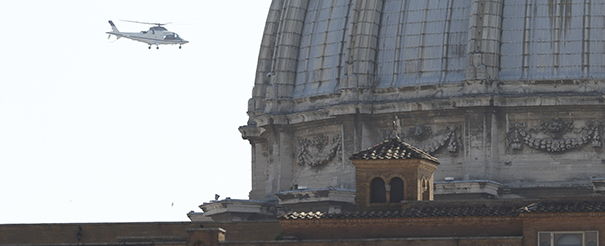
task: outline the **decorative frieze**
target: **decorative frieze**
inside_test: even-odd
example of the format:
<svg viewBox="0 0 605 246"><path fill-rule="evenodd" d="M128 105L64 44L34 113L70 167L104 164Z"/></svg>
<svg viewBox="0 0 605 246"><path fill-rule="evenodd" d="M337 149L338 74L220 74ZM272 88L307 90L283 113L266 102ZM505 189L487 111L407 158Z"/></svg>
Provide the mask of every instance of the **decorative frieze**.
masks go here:
<svg viewBox="0 0 605 246"><path fill-rule="evenodd" d="M424 141L425 143L418 146L422 150L432 155L445 147L449 153L457 153L461 145L461 141L458 126L450 125L452 126L446 126L445 130L439 131L434 135L432 134L431 138Z"/></svg>
<svg viewBox="0 0 605 246"><path fill-rule="evenodd" d="M429 126L425 126L420 124L418 124L413 127L409 128L406 136L408 136L417 141L421 141L425 140L432 134L432 130Z"/></svg>
<svg viewBox="0 0 605 246"><path fill-rule="evenodd" d="M507 134L507 143L509 148L513 150L522 150L524 145L537 150L548 152L562 152L582 147L591 143L593 147L598 148L602 147L600 128L601 123L594 121L588 121L585 127L575 127L573 120L563 120L556 118L548 121L539 121L539 126L528 128L526 123L516 123L509 127Z"/></svg>
<svg viewBox="0 0 605 246"><path fill-rule="evenodd" d="M316 167L325 165L335 159L342 161L341 153L342 149L341 142L341 135L335 135L331 137L324 135L320 133L311 139L307 138L299 138L297 142L298 143L297 150L297 164L301 166L311 166Z"/></svg>
<svg viewBox="0 0 605 246"><path fill-rule="evenodd" d="M385 131L383 135L387 138L391 138L397 136L402 136L403 140L424 151L432 155L441 150L446 148L449 153L457 153L462 145L460 131L460 127L454 125L446 126L445 129L433 132L432 127L420 124L418 124L407 129L406 133L400 133L396 130Z"/></svg>

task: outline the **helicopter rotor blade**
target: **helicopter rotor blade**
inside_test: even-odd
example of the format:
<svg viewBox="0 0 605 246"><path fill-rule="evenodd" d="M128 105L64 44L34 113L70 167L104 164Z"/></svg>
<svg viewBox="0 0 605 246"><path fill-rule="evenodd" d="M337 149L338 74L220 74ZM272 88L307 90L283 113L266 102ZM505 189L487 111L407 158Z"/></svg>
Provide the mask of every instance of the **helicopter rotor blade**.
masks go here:
<svg viewBox="0 0 605 246"><path fill-rule="evenodd" d="M160 26L166 25L171 23L172 22L162 23L156 23L142 22L138 21L124 20L120 20L120 21L136 23L140 24L144 24Z"/></svg>

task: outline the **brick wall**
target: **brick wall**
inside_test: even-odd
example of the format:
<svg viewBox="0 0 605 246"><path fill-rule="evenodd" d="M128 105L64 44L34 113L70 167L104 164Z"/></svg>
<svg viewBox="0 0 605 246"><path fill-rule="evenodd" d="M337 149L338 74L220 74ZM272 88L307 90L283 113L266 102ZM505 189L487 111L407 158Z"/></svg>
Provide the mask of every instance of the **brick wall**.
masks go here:
<svg viewBox="0 0 605 246"><path fill-rule="evenodd" d="M382 178L387 186L393 178L397 177L402 179L404 184L404 201L414 201L421 200L422 195L421 186L421 180L425 178L432 189L433 179L433 173L437 167L434 163L420 159L406 159L404 160L353 160L356 170L356 204L359 211L394 209L402 208L399 203L394 204L386 204L370 203L370 183L375 178ZM388 203L390 194L387 188L387 203ZM432 190L430 190L430 196L432 199Z"/></svg>
<svg viewBox="0 0 605 246"><path fill-rule="evenodd" d="M599 245L605 245L605 213L599 212L585 212L583 213L551 213L529 214L522 214L523 220L523 228L524 246L538 246L538 232L545 232L586 231L599 231Z"/></svg>
<svg viewBox="0 0 605 246"><path fill-rule="evenodd" d="M365 218L306 220L285 220L281 221L285 235L297 237L301 239L327 239L350 238L386 238L409 237L466 237L489 236L522 236L522 221L516 217L449 217L447 218Z"/></svg>
<svg viewBox="0 0 605 246"><path fill-rule="evenodd" d="M303 246L366 246L370 245L375 246L450 246L522 246L522 237L495 237L461 238L450 238L393 238L345 240L346 239L336 240L318 240L308 241L286 240L267 242L240 242L242 243L224 242L219 245L248 246L290 245Z"/></svg>
<svg viewBox="0 0 605 246"><path fill-rule="evenodd" d="M148 223L86 223L52 224L10 224L0 225L0 244L22 244L51 243L86 243L109 242L117 242L117 237L136 237L169 236L187 236L186 229L192 226L192 222L152 222ZM78 233L80 233L80 240L78 241Z"/></svg>
<svg viewBox="0 0 605 246"><path fill-rule="evenodd" d="M118 237L188 237L187 229L204 228L222 228L227 232L225 240L239 241L254 240L273 240L278 233L282 232L282 228L276 220L271 222L230 222L224 223L212 222L202 223L180 222L157 222L135 223L80 223L58 224L10 224L0 225L0 244L32 244L87 243L109 243L118 242ZM80 240L78 241L77 233L80 233Z"/></svg>
<svg viewBox="0 0 605 246"><path fill-rule="evenodd" d="M277 235L283 231L283 229L279 222L275 221L269 222L206 222L196 223L198 227L202 225L206 228L223 228L226 232L226 241L248 241L269 240L273 240Z"/></svg>

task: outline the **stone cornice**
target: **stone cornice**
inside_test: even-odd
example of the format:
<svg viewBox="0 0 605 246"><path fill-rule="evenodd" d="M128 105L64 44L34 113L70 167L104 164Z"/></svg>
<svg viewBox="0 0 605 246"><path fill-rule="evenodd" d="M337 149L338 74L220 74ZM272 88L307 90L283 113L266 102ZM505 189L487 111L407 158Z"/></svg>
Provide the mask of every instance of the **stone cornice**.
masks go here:
<svg viewBox="0 0 605 246"><path fill-rule="evenodd" d="M454 94L449 94L445 97L436 97L432 96L416 98L399 95L392 97L385 95L378 94L373 101L338 101L330 97L319 98L311 104L304 103L296 104L288 111L279 111L279 113L266 113L252 115L251 119L255 121L259 127L272 123L277 124L295 124L320 120L331 119L337 116L366 114L370 115L399 113L406 112L444 110L458 110L466 108L487 107L518 109L520 107L575 106L583 105L588 106L605 106L605 97L599 92L561 92L537 93L519 93L483 94L463 95L458 93Z"/></svg>

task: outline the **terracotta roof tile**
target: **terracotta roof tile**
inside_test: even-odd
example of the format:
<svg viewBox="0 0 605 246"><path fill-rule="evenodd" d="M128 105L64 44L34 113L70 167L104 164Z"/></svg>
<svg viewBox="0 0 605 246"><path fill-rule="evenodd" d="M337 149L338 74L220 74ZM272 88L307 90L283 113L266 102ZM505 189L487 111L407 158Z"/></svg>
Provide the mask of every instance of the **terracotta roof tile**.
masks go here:
<svg viewBox="0 0 605 246"><path fill-rule="evenodd" d="M321 212L299 213L295 212L286 214L280 217L280 219L312 219L335 218L395 218L399 217L412 218L435 217L457 217L480 216L517 216L519 212L518 213L519 206L466 206L440 207L427 206L423 207L414 207L399 211L381 211L357 212L330 214Z"/></svg>
<svg viewBox="0 0 605 246"><path fill-rule="evenodd" d="M396 218L400 217L407 218L446 217L477 217L500 216L513 217L517 216L521 213L541 213L564 212L605 212L605 197L598 197L600 198L576 199L566 201L561 199L551 200L545 199L534 201L512 201L460 202L420 202L411 204L408 208L394 211L377 211L363 212L333 213L331 214L319 212L300 213L292 212L279 217L282 219L315 219L338 218Z"/></svg>
<svg viewBox="0 0 605 246"><path fill-rule="evenodd" d="M438 164L439 162L436 158L425 152L409 144L402 141L398 138L393 138L384 141L372 147L358 152L354 154L349 158L352 160L359 160L366 159L364 160L377 159L423 159L428 160L434 162Z"/></svg>
<svg viewBox="0 0 605 246"><path fill-rule="evenodd" d="M528 205L520 209L520 212L525 213L541 213L564 212L605 212L605 200L601 199L602 200L576 201L572 200L568 201L546 201L534 203Z"/></svg>

